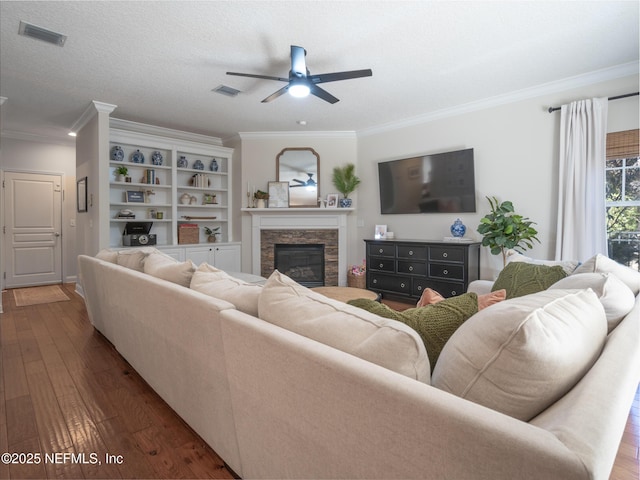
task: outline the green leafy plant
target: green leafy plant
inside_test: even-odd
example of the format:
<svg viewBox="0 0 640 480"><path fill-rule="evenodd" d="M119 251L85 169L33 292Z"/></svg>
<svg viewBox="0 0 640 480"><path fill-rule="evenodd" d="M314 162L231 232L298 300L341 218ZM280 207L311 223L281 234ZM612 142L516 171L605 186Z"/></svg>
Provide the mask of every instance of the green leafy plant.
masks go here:
<svg viewBox="0 0 640 480"><path fill-rule="evenodd" d="M483 235L482 245L490 247L491 253L494 255L502 254L503 261L503 265L506 264L506 250L513 249L521 253L525 250L533 248L533 241L540 242L536 236L538 231L530 225L536 223L527 218L515 213L513 205L511 201L505 201L501 203L494 197L486 197L491 207L491 212L482 218L478 227L477 231Z"/></svg>
<svg viewBox="0 0 640 480"><path fill-rule="evenodd" d="M211 228L206 226L204 228L203 226L206 235L210 236L214 235L219 234L220 227Z"/></svg>
<svg viewBox="0 0 640 480"><path fill-rule="evenodd" d="M343 167L335 167L333 170L332 181L337 190L344 195L344 198L348 198L348 195L354 191L361 182L361 181L355 174L355 164L350 163Z"/></svg>
<svg viewBox="0 0 640 480"><path fill-rule="evenodd" d="M269 199L269 193L264 191L258 190L254 193L254 198L257 199L261 199L265 200Z"/></svg>
<svg viewBox="0 0 640 480"><path fill-rule="evenodd" d="M122 175L126 176L128 173L128 168L125 166L119 166L116 168L116 172L118 175Z"/></svg>

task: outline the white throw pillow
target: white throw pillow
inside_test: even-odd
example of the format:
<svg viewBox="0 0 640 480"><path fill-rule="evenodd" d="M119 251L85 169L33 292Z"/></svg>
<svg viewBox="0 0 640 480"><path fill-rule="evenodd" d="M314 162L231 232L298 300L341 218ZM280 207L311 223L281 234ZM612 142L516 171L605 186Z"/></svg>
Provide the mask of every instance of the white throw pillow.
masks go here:
<svg viewBox="0 0 640 480"><path fill-rule="evenodd" d="M268 279L259 298L259 315L261 319L317 341L425 383L430 381L430 366L425 347L417 332L400 322L378 316L361 309L319 294L303 286L276 270Z"/></svg>
<svg viewBox="0 0 640 480"><path fill-rule="evenodd" d="M432 385L448 392L527 422L566 394L585 374L597 360L603 347L607 332L607 323L603 307L592 290L547 290L541 292L504 301L481 311L466 321L453 335L445 345L432 375Z"/></svg>
<svg viewBox="0 0 640 480"><path fill-rule="evenodd" d="M191 289L195 290L215 298L221 299L234 304L237 309L252 316L258 316L258 299L263 289L261 285L252 284L231 276L225 272L214 267L206 263L202 263L194 273L191 282Z"/></svg>
<svg viewBox="0 0 640 480"><path fill-rule="evenodd" d="M620 280L615 275L607 273L577 273L564 278L553 284L549 289L585 289L590 288L595 292L604 308L608 325L608 332L611 332L620 322L633 308L635 303L635 298L632 291Z"/></svg>
<svg viewBox="0 0 640 480"><path fill-rule="evenodd" d="M586 261L577 268L573 273L612 273L628 286L636 297L640 291L640 272L634 270L629 267L622 265L607 257L601 254L598 254Z"/></svg>
<svg viewBox="0 0 640 480"><path fill-rule="evenodd" d="M578 261L565 261L543 260L537 260L519 253L514 250L507 250L507 263L514 262L522 262L536 264L541 265L554 266L558 265L562 267L565 272L569 275L574 272L577 267L579 263Z"/></svg>
<svg viewBox="0 0 640 480"><path fill-rule="evenodd" d="M104 249L100 251L96 254L96 258L111 263L117 263L118 252L108 249Z"/></svg>
<svg viewBox="0 0 640 480"><path fill-rule="evenodd" d="M150 248L145 247L133 249L121 250L117 252L117 257L116 264L138 271L143 272L144 270L144 262L147 256L152 253L157 252L156 248Z"/></svg>
<svg viewBox="0 0 640 480"><path fill-rule="evenodd" d="M163 253L158 252L149 254L144 261L144 273L189 288L193 274L196 269L196 265L190 260L184 262L180 262L169 256Z"/></svg>

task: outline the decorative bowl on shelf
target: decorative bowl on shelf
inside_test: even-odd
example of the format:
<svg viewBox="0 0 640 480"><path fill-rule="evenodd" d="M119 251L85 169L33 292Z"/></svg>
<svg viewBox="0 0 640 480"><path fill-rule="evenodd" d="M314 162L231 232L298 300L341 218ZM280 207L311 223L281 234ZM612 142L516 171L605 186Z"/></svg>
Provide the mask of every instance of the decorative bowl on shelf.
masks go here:
<svg viewBox="0 0 640 480"><path fill-rule="evenodd" d="M111 159L115 161L122 161L124 158L124 153L123 148L117 145L112 147L111 152Z"/></svg>
<svg viewBox="0 0 640 480"><path fill-rule="evenodd" d="M131 156L131 162L140 164L144 163L144 157L143 153L139 150L134 151Z"/></svg>
<svg viewBox="0 0 640 480"><path fill-rule="evenodd" d="M163 162L163 157L160 151L154 151L151 156L151 160L152 164L157 166L161 166Z"/></svg>
<svg viewBox="0 0 640 480"><path fill-rule="evenodd" d="M200 170L204 170L204 165L201 160L196 160L193 165L193 169Z"/></svg>
<svg viewBox="0 0 640 480"><path fill-rule="evenodd" d="M177 167L182 168L187 168L188 166L188 162L185 156L180 156L178 160L177 161Z"/></svg>

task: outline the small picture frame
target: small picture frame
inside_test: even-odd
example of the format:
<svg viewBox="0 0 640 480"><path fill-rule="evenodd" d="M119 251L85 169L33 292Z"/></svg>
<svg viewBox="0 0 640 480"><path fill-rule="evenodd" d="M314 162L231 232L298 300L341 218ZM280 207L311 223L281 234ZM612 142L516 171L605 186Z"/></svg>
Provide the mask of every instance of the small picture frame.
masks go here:
<svg viewBox="0 0 640 480"><path fill-rule="evenodd" d="M77 212L80 213L87 212L87 176L77 180Z"/></svg>
<svg viewBox="0 0 640 480"><path fill-rule="evenodd" d="M327 208L337 208L338 206L338 197L339 197L337 193L327 194Z"/></svg>
<svg viewBox="0 0 640 480"><path fill-rule="evenodd" d="M375 226L374 237L376 239L382 239L386 238L387 229L387 225L377 225Z"/></svg>
<svg viewBox="0 0 640 480"><path fill-rule="evenodd" d="M289 208L289 184L290 183L286 182L268 181L269 205L268 203L269 208Z"/></svg>
<svg viewBox="0 0 640 480"><path fill-rule="evenodd" d="M126 202L129 203L143 203L145 202L144 193L143 191L126 191Z"/></svg>
<svg viewBox="0 0 640 480"><path fill-rule="evenodd" d="M218 203L216 199L216 195L214 194L203 194L203 205L216 204Z"/></svg>

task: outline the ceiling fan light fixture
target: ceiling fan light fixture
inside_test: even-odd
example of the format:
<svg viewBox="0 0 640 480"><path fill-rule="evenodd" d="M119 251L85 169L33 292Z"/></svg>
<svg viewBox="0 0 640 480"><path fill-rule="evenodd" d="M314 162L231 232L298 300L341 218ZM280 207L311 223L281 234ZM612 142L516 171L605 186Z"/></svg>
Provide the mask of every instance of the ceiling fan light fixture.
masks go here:
<svg viewBox="0 0 640 480"><path fill-rule="evenodd" d="M293 83L288 87L288 92L294 97L299 98L303 98L308 96L310 92L309 86L303 83Z"/></svg>

